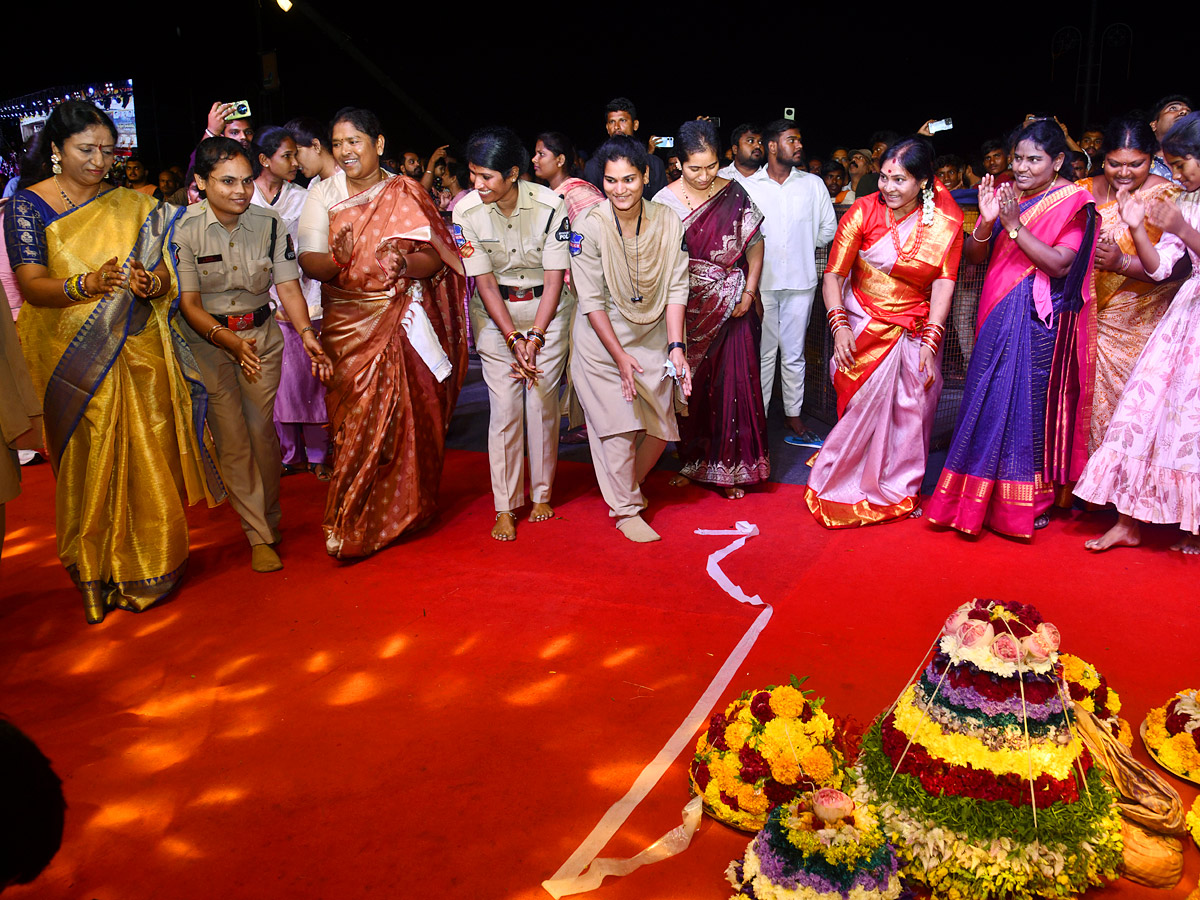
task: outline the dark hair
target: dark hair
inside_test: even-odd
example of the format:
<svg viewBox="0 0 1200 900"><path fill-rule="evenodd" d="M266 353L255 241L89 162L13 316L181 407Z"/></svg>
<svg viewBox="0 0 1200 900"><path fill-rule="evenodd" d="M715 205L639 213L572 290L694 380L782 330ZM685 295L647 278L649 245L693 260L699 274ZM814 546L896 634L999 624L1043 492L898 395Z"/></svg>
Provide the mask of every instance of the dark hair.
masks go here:
<svg viewBox="0 0 1200 900"><path fill-rule="evenodd" d="M55 144L61 150L66 139L96 125L103 126L109 131L115 144L118 138L117 129L108 115L91 103L84 101L68 100L54 108L40 133L30 144L28 152L28 175L23 165L21 183L22 187L50 176L52 169L50 159Z"/></svg>
<svg viewBox="0 0 1200 900"><path fill-rule="evenodd" d="M732 130L730 140L730 146L736 147L742 137L747 134L762 134L762 130L760 126L754 123L742 123Z"/></svg>
<svg viewBox="0 0 1200 900"><path fill-rule="evenodd" d="M535 143L540 141L551 154L556 156L561 155L565 158L564 171L569 175L575 174L576 166L576 150L570 138L565 133L554 131L547 131L537 135Z"/></svg>
<svg viewBox="0 0 1200 900"><path fill-rule="evenodd" d="M848 179L849 177L845 167L840 162L835 159L830 159L822 164L821 169L821 175L826 176L835 172L839 172Z"/></svg>
<svg viewBox="0 0 1200 900"><path fill-rule="evenodd" d="M1101 156L1120 149L1130 149L1145 153L1152 158L1158 152L1159 141L1149 124L1141 115L1125 115L1112 120L1102 132L1103 136Z"/></svg>
<svg viewBox="0 0 1200 900"><path fill-rule="evenodd" d="M1200 161L1200 112L1192 112L1176 120L1162 140L1162 149L1173 156L1184 158L1189 156Z"/></svg>
<svg viewBox="0 0 1200 900"><path fill-rule="evenodd" d="M901 135L893 131L888 130L876 131L871 135L870 142L872 149L874 144L882 142L889 147L901 140Z"/></svg>
<svg viewBox="0 0 1200 900"><path fill-rule="evenodd" d="M196 149L194 160L194 173L205 179L209 178L216 167L220 163L240 156L245 159L253 171L254 165L249 152L238 140L222 137L204 139ZM201 190L201 196L206 195Z"/></svg>
<svg viewBox="0 0 1200 900"><path fill-rule="evenodd" d="M507 177L513 168L517 169L518 174L525 172L530 156L523 146L519 137L513 130L506 127L490 127L477 130L470 135L464 147L464 154L468 163L496 171Z"/></svg>
<svg viewBox="0 0 1200 900"><path fill-rule="evenodd" d="M1023 141L1029 141L1046 153L1052 160L1059 155L1064 155L1068 149L1065 136L1062 130L1054 120L1050 118L1033 120L1017 129L1010 138L1009 143L1010 150L1015 150L1016 146Z"/></svg>
<svg viewBox="0 0 1200 900"><path fill-rule="evenodd" d="M468 164L463 160L455 158L455 159L447 161L447 174L453 177L461 188L471 189L471 182Z"/></svg>
<svg viewBox="0 0 1200 900"><path fill-rule="evenodd" d="M719 158L721 154L720 142L716 127L707 119L685 121L680 127L676 139L675 151L680 160L681 164L685 162L694 154L710 150Z"/></svg>
<svg viewBox="0 0 1200 900"><path fill-rule="evenodd" d="M984 141L980 146L980 157L986 157L988 153L998 149L1004 151L1007 155L1010 147L1006 147L1004 143L998 139L991 138Z"/></svg>
<svg viewBox="0 0 1200 900"><path fill-rule="evenodd" d="M629 113L630 117L636 122L638 119L636 108L632 101L625 97L618 97L609 101L605 108L605 114L606 118L609 113L625 111Z"/></svg>
<svg viewBox="0 0 1200 900"><path fill-rule="evenodd" d="M886 148L880 159L880 169L887 161L894 161L901 166L917 181L926 181L931 188L935 174L934 161L935 157L932 142L922 136L914 135L899 140Z"/></svg>
<svg viewBox="0 0 1200 900"><path fill-rule="evenodd" d="M617 134L607 139L593 154L593 158L600 160L602 174L606 163L624 160L628 162L638 171L644 173L649 169L649 155L644 143L628 135Z"/></svg>
<svg viewBox="0 0 1200 900"><path fill-rule="evenodd" d="M336 125L343 122L347 122L360 132L367 135L373 140L377 140L383 134L379 119L372 111L360 108L344 107L337 112L331 120L329 130L331 135Z"/></svg>
<svg viewBox="0 0 1200 900"><path fill-rule="evenodd" d="M765 144L773 141L777 142L780 135L784 132L790 129L798 129L798 125L794 121L785 119L776 119L767 124L762 131L762 137Z"/></svg>
<svg viewBox="0 0 1200 900"><path fill-rule="evenodd" d="M1190 109L1193 105L1191 100L1188 96L1176 93L1177 94L1169 94L1160 98L1154 105L1149 112L1148 121L1157 119L1165 107L1171 104L1179 102L1186 104Z"/></svg>
<svg viewBox="0 0 1200 900"><path fill-rule="evenodd" d="M332 149L328 130L315 118L302 116L290 120L284 127L292 136L298 146L310 147L314 140L318 141L321 147L330 153Z"/></svg>
<svg viewBox="0 0 1200 900"><path fill-rule="evenodd" d="M1092 122L1083 126L1080 132L1080 137L1090 132L1099 133L1103 135L1105 130L1104 126L1103 126L1098 123Z"/></svg>
<svg viewBox="0 0 1200 900"><path fill-rule="evenodd" d="M935 173L940 169L949 166L962 170L965 169L965 164L962 158L954 154L944 154L937 157L934 161L933 165Z"/></svg>
<svg viewBox="0 0 1200 900"><path fill-rule="evenodd" d="M1085 171L1090 167L1090 160L1085 152L1068 149L1064 155L1064 164L1063 162L1064 176L1069 180L1074 180L1074 172L1072 167L1077 160L1083 162Z"/></svg>
<svg viewBox="0 0 1200 900"><path fill-rule="evenodd" d="M284 140L290 139L295 140L287 129L277 126L268 126L256 135L251 148L251 161L256 179L264 168L260 162L260 156L266 156L269 160L277 153Z"/></svg>
<svg viewBox="0 0 1200 900"><path fill-rule="evenodd" d="M52 768L50 762L31 739L9 722L0 719L0 796L5 800L0 806L0 888L9 884L29 884L44 870L61 846L66 805L61 781Z"/></svg>

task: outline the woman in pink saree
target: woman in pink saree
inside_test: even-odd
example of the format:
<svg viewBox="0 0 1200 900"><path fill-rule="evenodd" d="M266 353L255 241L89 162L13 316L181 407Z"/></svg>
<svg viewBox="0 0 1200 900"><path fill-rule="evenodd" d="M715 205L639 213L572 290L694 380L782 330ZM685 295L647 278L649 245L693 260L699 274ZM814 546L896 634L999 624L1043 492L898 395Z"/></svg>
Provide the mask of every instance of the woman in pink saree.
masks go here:
<svg viewBox="0 0 1200 900"><path fill-rule="evenodd" d="M326 396L335 465L323 521L328 553L339 558L363 557L428 522L435 512L448 424L467 366L464 303L466 284L450 232L426 191L409 177L389 175L378 167L384 141L373 113L348 108L337 113L332 124L333 153L342 171L313 190L301 220L301 265L309 275L324 282L322 343L335 365ZM326 251L311 232L325 216Z"/></svg>
<svg viewBox="0 0 1200 900"><path fill-rule="evenodd" d="M1077 479L1086 460L1093 372L1095 301L1092 273L1096 236L1096 214L1092 194L1059 176L1066 149L1061 129L1052 121L1035 120L1024 126L1012 140L1014 181L996 187L989 176L979 185L980 215L966 250L968 262L989 261L979 305L976 345L967 372L963 399L946 464L926 511L931 522L976 535L985 526L1003 534L1027 539L1048 523L1047 513L1055 498L1055 485L1065 486Z"/></svg>
<svg viewBox="0 0 1200 900"><path fill-rule="evenodd" d="M963 243L963 213L934 175L932 146L922 139L908 138L888 148L882 159L878 192L856 200L839 223L824 274L823 294L836 349L830 365L838 397L839 420L814 460L805 497L810 511L825 527L844 528L902 519L917 510L934 418L942 387L940 343L949 312Z"/></svg>

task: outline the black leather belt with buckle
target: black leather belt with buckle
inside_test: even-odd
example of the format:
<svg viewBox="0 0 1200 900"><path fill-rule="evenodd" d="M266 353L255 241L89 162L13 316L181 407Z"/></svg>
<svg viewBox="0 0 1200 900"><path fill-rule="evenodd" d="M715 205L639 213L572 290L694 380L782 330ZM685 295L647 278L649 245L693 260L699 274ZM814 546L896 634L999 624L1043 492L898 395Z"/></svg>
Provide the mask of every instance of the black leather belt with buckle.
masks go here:
<svg viewBox="0 0 1200 900"><path fill-rule="evenodd" d="M503 285L498 285L500 293L503 299L510 301L517 302L525 301L540 297L543 292L543 286L537 286L521 289Z"/></svg>
<svg viewBox="0 0 1200 900"><path fill-rule="evenodd" d="M263 325L273 313L270 304L266 304L250 313L239 315L224 316L213 314L213 318L220 324L235 332L247 330Z"/></svg>

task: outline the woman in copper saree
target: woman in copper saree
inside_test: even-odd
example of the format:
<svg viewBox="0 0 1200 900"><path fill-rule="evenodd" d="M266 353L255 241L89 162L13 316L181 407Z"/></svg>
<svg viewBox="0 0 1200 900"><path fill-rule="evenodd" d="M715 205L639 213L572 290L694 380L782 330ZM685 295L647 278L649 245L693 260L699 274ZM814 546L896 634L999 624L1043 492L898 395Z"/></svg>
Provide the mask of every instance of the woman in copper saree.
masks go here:
<svg viewBox="0 0 1200 900"><path fill-rule="evenodd" d="M899 159L888 155L881 166L881 182L891 180L891 166L901 166L904 183L918 189L912 210L889 208L883 192L857 199L840 221L824 275L839 300L827 296L826 305L841 303L854 339L854 363L840 368L836 357L830 364L838 399L838 421L814 460L804 498L815 519L828 528L845 528L903 519L917 508L942 381L939 328L944 328L961 258L963 214L946 189L933 178L932 151L908 158L901 144ZM925 204L919 186L922 176L932 192Z"/></svg>
<svg viewBox="0 0 1200 900"><path fill-rule="evenodd" d="M43 399L47 451L56 477L56 526L59 556L82 594L88 622L100 622L112 607L140 612L172 591L185 572L189 548L185 504L207 499L211 506L224 494L211 453L197 437L204 434L206 395L192 354L179 330L174 269L168 264L159 269L172 283L163 295L149 301L134 295L129 285L58 309L27 302L19 314L18 329L37 395ZM50 278L66 280L77 273L101 271L114 256L127 272L134 262L151 271L163 259L166 234L178 210L132 190L111 189L61 214L30 189L16 193L5 233L11 262L18 273L28 264L45 267Z"/></svg>
<svg viewBox="0 0 1200 900"><path fill-rule="evenodd" d="M329 208L331 246L336 246L336 235L349 224L354 250L339 276L323 285L323 345L336 367L326 395L334 459L334 469L324 518L327 552L341 559L367 556L409 531L424 526L435 513L447 428L467 366L464 302L467 286L451 234L427 193L412 179L394 176ZM430 247L444 265L428 278L390 278L381 263Z"/></svg>
<svg viewBox="0 0 1200 900"><path fill-rule="evenodd" d="M988 247L989 263L979 303L976 346L968 368L963 399L947 461L926 511L931 522L976 535L985 527L1010 536L1031 539L1055 499L1055 486L1075 482L1085 464L1093 373L1095 303L1092 274L1096 234L1095 208L1090 192L1062 180L1055 169L1022 190L1028 195L1022 200L1008 183L986 198L993 204L1009 204L996 219L984 215L985 193L993 189L989 178L980 185L981 215L971 240ZM1029 244L1032 253L1062 252L1071 258L1062 275L1051 276L1034 262L1018 242ZM1031 140L1018 141L1015 153L1023 159L1037 152L1060 163L1062 154L1049 151L1046 145L1057 139L1049 130L1044 144Z"/></svg>

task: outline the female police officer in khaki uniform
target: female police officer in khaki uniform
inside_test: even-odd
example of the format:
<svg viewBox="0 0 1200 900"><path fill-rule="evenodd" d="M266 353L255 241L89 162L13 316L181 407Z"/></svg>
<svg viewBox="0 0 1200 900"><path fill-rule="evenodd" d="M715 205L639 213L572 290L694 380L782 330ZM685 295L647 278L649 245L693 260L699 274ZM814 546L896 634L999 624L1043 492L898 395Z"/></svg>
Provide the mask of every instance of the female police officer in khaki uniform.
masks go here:
<svg viewBox="0 0 1200 900"><path fill-rule="evenodd" d="M272 413L280 378L283 338L270 310L268 289L273 283L288 315L299 330L317 377L327 378L332 370L311 327L291 239L276 212L249 204L255 188L248 152L236 141L219 137L202 141L195 156L195 178L206 200L189 208L177 221L171 238L178 266L181 309L190 329L185 329L209 394L207 420L216 444L218 462L227 491L252 547L252 569L259 572L277 571L283 566L273 545L279 541L281 456Z"/></svg>
<svg viewBox="0 0 1200 900"><path fill-rule="evenodd" d="M546 187L518 179L529 157L515 133L503 127L478 131L470 137L465 151L475 191L463 198L453 209L453 232L467 274L476 278L476 292L470 304L472 326L490 398L489 453L496 519L491 535L499 541L515 540L515 510L524 505L523 458L527 438L533 508L528 519L533 523L551 518L550 493L557 460L559 413L559 386L567 360L574 299L562 286L569 264L570 225L562 198Z"/></svg>

